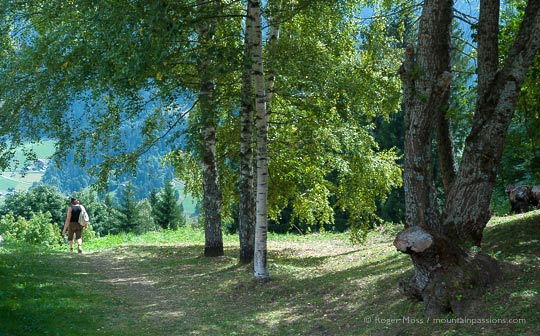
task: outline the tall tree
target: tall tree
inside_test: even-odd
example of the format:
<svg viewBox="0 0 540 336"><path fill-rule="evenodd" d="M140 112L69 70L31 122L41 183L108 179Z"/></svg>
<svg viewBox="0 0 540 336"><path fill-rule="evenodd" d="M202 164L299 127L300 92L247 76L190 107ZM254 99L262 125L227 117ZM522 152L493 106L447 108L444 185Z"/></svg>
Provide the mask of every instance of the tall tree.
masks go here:
<svg viewBox="0 0 540 336"><path fill-rule="evenodd" d="M255 196L254 173L253 145L254 143L254 115L255 106L253 92L252 57L253 28L254 30L253 17L250 15L251 11L251 2L248 1L246 11L244 41L244 52L242 70L242 80L240 110L240 120L241 124L240 137L240 142L239 210L238 214L240 247L239 258L241 262L248 263L253 260L254 252L255 217Z"/></svg>
<svg viewBox="0 0 540 336"><path fill-rule="evenodd" d="M139 223L139 208L138 208L134 190L132 185L129 181L120 192L119 199L119 208L118 206L120 221L119 230L127 233L134 232Z"/></svg>
<svg viewBox="0 0 540 336"><path fill-rule="evenodd" d="M453 0L430 0L423 3L418 33L418 44L407 48L401 72L404 92L405 112L405 164L404 183L406 194L406 220L405 229L397 235L394 244L399 250L410 255L415 270L413 278L401 284L401 288L409 297L423 300L425 315L432 316L449 313L464 314L468 305L478 291L497 280L500 272L498 263L486 254L472 252L469 248L472 244L480 246L484 229L490 217L489 205L508 127L526 74L540 48L540 1L528 1L519 31L504 62L499 64L499 42L498 38L500 1L496 0L481 0L478 27L478 92L472 128L466 140L463 155L454 179L450 178L453 173L446 169L441 170L448 179L445 186L446 194L443 212L439 211L434 184L434 163L431 155L432 141L444 142L441 138L445 133L436 130L442 126L441 121L449 104L449 90L452 78L450 59L450 31L453 9ZM450 161L443 161L452 155L438 155L442 167L450 167ZM441 151L450 151L449 146Z"/></svg>
<svg viewBox="0 0 540 336"><path fill-rule="evenodd" d="M269 275L267 261L267 242L268 220L268 118L266 100L266 85L264 75L262 37L261 2L256 0L248 0L248 15L252 17L253 25L252 44L252 57L253 73L255 85L257 144L256 214L255 237L254 274L256 279L264 281L269 280Z"/></svg>
<svg viewBox="0 0 540 336"><path fill-rule="evenodd" d="M279 220L283 208L290 207L293 219L315 227L334 224L334 209L345 210L349 213L348 223L352 226L355 238L362 238L374 218L375 200L384 198L391 189L400 184L400 171L394 149L380 150L372 137L375 117L386 118L397 110L399 98L399 79L395 74L399 61L392 37L385 33L387 25L385 16L378 16L367 25L356 20L362 1L319 1L297 3L283 2L282 8L273 12L276 18L267 22L280 22L280 38L267 44L265 50L268 80L275 74L275 86L267 88L267 95L271 95L269 131L269 166L270 175L269 214L272 219ZM362 36L360 43L357 36Z"/></svg>
<svg viewBox="0 0 540 336"><path fill-rule="evenodd" d="M104 161L93 171L104 180L134 166L142 153L159 140L169 141L179 149L170 155L178 171L194 177L187 185L200 194L208 206L202 213L210 218L208 254L221 253L220 217L226 215L232 192L231 163L238 150L237 137L226 137L240 127L238 121L231 123L239 100L237 95L240 65L241 19L246 12L238 10L242 2L206 1L133 1L120 3L108 1L81 1L70 7L60 2L39 0L30 2L0 2L7 26L12 25L10 38L15 40L2 55L1 79L0 94L3 100L2 117L11 119L12 123L1 123L0 131L6 147L3 153L9 156L11 145L48 135L59 139L57 155L64 156L67 148L76 146L82 149L76 159L85 161L85 153L100 153ZM274 27L279 22L284 33L277 42L268 43L265 52L268 73L266 86L267 104L272 110L268 144L271 187L268 194L269 216L278 218L281 209L292 203L294 217L313 225L333 223L333 205L351 211L351 221L365 230L375 206L373 201L387 194L390 189L399 184L400 174L394 151L379 151L371 134L373 117L384 116L396 110L399 87L393 75L396 54L382 42L375 48L381 34L364 34L360 44L372 47L359 51L357 38L360 33L354 19L361 1L350 0L332 1L283 1L283 9L272 12L276 19L267 20ZM132 153L123 142L125 133L136 117L143 120L143 143ZM189 120L185 147L177 142L185 138L177 127L187 115ZM75 114L69 107L74 100L84 102L84 113ZM376 19L373 26L379 33L384 27ZM86 119L88 127L81 127L80 118ZM337 204L330 204L330 198L340 199ZM338 176L335 183L329 179L330 175ZM277 8L276 1L266 3ZM234 138L234 146L225 142Z"/></svg>
<svg viewBox="0 0 540 336"><path fill-rule="evenodd" d="M201 75L201 81L199 91L199 106L201 114L201 122L202 144L201 148L202 156L203 202L205 225L205 256L219 256L224 255L221 225L221 209L222 195L219 181L218 164L216 156L216 140L218 116L215 98L215 65L217 61L216 54L211 52L213 47L211 41L215 39L216 25L215 12L219 13L220 1L208 1L204 0L199 3L201 12L206 18L201 24L197 32L201 51L197 63L198 70Z"/></svg>
<svg viewBox="0 0 540 336"><path fill-rule="evenodd" d="M10 126L2 122L2 140L6 139L1 153L8 161L12 148L23 142L49 136L58 140L57 156L64 158L68 148L79 147L76 160L85 162L85 152L99 153L101 162L91 170L103 182L126 171L132 171L141 155L158 142L167 140L177 149L184 149L181 125L187 115L192 123L191 141L194 145L187 149L199 160L203 202L207 240L205 246L205 255L219 255L223 253L221 230L221 194L216 153L219 112L225 110L219 99L228 86L224 84L235 74L230 64L236 65L236 47L241 16L237 14L238 2L228 3L217 1L205 1L145 2L76 1L71 7L60 2L35 1L31 3L1 2L3 36L13 39L7 52L2 55L2 80L14 84L0 87L0 95L5 102L3 111L11 111L13 117ZM143 121L139 137L144 140L133 150L123 141L125 132L133 132L134 120ZM69 107L74 101L82 102L84 113L76 113Z"/></svg>
<svg viewBox="0 0 540 336"><path fill-rule="evenodd" d="M110 193L105 196L103 203L104 207L102 223L101 227L97 229L97 232L102 235L111 234L118 234L120 231L122 217L119 210L115 205L115 201L112 194Z"/></svg>

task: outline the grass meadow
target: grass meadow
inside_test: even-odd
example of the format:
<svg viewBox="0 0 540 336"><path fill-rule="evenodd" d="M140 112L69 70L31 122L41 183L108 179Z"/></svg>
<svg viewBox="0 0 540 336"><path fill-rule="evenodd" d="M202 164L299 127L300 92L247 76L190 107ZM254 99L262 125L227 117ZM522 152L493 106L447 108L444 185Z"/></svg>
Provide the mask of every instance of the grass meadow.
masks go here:
<svg viewBox="0 0 540 336"><path fill-rule="evenodd" d="M486 230L484 251L500 259L504 270L502 283L487 291L472 312L474 319L461 320L451 315L440 321L427 320L423 317L421 304L406 301L396 289L398 281L412 272L410 260L393 248L392 242L400 227L388 226L370 233L364 245L351 245L346 234L269 235L269 266L271 281L263 284L253 280L252 266L237 263L238 244L236 236L224 235L225 253L224 257L208 258L203 256L204 236L201 231L189 228L142 235L122 235L99 238L85 244L83 255L69 253L66 246L50 249L10 243L0 244L0 335L226 335L540 335L540 248L540 211L526 214L493 219Z"/></svg>
<svg viewBox="0 0 540 336"><path fill-rule="evenodd" d="M12 188L17 191L24 191L31 187L34 182L39 182L43 176L43 172L28 172L22 175L20 172L25 161L24 152L27 151L34 151L37 158L44 159L48 159L54 152L55 148L55 144L53 140L46 140L42 142L35 144L28 143L17 150L12 161L13 163L11 167L4 172L0 172L0 191L5 192Z"/></svg>

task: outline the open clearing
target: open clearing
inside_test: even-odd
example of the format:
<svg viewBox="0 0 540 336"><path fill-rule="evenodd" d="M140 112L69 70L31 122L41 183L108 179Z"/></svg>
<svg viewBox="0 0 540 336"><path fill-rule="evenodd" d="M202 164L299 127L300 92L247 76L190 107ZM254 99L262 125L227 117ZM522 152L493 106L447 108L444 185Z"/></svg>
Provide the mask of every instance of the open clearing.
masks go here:
<svg viewBox="0 0 540 336"><path fill-rule="evenodd" d="M492 254L505 264L504 284L487 292L473 312L475 320L461 322L453 316L436 324L423 318L421 305L404 300L396 289L398 281L411 271L410 260L393 249L392 242L396 228L371 234L363 246L352 246L344 235L271 236L269 244L270 283L262 284L252 280L252 266L237 264L237 245L235 236L226 236L225 257L207 258L202 256L203 244L192 239L173 242L165 240L130 242L104 249L92 241L83 255L28 249L16 253L9 247L0 250L0 335L494 335L538 335L540 279L540 221L537 213L493 220L486 232L485 252Z"/></svg>

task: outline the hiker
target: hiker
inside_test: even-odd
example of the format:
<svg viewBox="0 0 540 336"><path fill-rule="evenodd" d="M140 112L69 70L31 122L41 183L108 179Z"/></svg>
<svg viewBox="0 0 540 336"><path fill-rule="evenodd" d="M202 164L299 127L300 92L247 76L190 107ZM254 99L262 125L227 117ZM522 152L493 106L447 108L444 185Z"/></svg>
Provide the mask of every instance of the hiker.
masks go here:
<svg viewBox="0 0 540 336"><path fill-rule="evenodd" d="M84 208L76 198L71 198L70 202L71 206L67 209L67 213L65 222L62 234L63 237L68 230L68 240L70 248L70 251L73 251L73 236L75 235L77 241L78 249L78 253L82 253L82 234L83 226L79 222L79 217Z"/></svg>

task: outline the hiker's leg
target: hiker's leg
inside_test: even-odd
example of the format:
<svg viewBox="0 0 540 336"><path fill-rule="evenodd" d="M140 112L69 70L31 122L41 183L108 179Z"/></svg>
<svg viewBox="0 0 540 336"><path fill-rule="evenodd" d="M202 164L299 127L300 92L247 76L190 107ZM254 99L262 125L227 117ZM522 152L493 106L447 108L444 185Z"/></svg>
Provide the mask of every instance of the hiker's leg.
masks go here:
<svg viewBox="0 0 540 336"><path fill-rule="evenodd" d="M73 239L74 233L70 225L68 232L68 242L70 247L70 251L73 251Z"/></svg>
<svg viewBox="0 0 540 336"><path fill-rule="evenodd" d="M76 232L77 243L78 247L78 252L81 253L82 253L82 227L80 227Z"/></svg>

